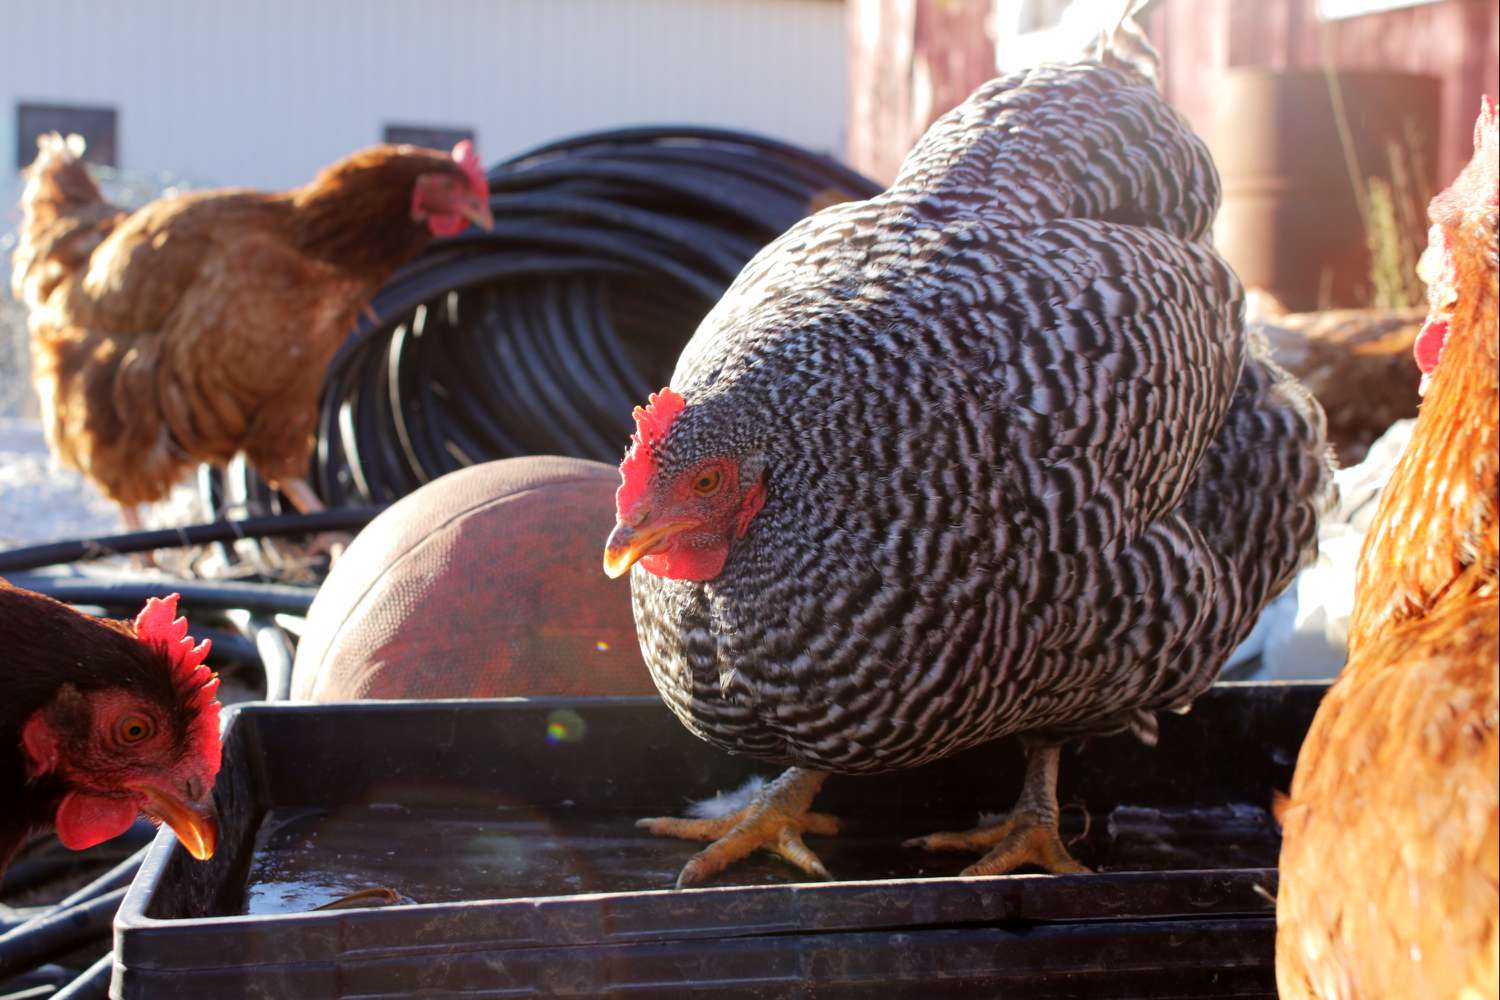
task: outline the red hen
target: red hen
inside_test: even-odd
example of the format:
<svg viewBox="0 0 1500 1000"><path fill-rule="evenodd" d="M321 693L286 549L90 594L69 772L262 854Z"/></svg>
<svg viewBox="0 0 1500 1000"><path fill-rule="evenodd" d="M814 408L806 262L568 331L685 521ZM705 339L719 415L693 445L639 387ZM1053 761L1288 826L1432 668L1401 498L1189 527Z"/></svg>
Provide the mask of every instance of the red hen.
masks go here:
<svg viewBox="0 0 1500 1000"><path fill-rule="evenodd" d="M0 875L30 834L53 827L62 844L77 851L121 835L141 813L171 826L194 857L207 859L215 849L217 826L210 796L220 764L218 678L204 663L209 643L193 644L184 618L175 618L177 595L151 600L133 623L97 619L0 579L0 819Z"/></svg>

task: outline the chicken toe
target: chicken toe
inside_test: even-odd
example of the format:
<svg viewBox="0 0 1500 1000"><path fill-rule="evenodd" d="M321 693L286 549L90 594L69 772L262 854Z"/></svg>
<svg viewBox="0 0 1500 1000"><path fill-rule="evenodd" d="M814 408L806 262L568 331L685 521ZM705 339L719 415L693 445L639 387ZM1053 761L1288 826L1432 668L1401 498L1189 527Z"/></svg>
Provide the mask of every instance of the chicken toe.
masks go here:
<svg viewBox="0 0 1500 1000"><path fill-rule="evenodd" d="M968 831L937 833L904 841L904 846L936 851L986 851L980 860L961 871L966 876L1005 874L1025 865L1034 865L1054 874L1082 874L1091 870L1076 861L1062 844L1058 830L1058 810L1056 798L1056 781L1060 749L1056 746L1037 746L1028 750L1026 779L1021 794L1014 808L998 822L984 823Z"/></svg>
<svg viewBox="0 0 1500 1000"><path fill-rule="evenodd" d="M793 767L759 790L745 806L721 816L702 818L659 817L639 820L636 825L658 835L712 842L687 862L676 881L677 889L697 885L760 848L773 852L809 875L826 880L832 876L802 840L804 833L837 834L840 823L835 817L807 811L826 777L825 773Z"/></svg>

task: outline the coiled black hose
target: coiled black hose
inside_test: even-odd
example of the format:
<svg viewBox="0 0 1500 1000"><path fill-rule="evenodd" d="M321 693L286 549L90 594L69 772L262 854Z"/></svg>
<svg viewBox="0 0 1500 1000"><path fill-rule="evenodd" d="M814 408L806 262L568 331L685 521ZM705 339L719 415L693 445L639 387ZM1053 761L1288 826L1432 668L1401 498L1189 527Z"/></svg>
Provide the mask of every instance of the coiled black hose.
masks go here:
<svg viewBox="0 0 1500 1000"><path fill-rule="evenodd" d="M614 461L627 441L631 408L667 381L677 355L699 322L753 254L804 216L827 204L877 194L878 184L826 157L758 136L716 128L654 127L586 134L534 149L489 170L495 229L440 242L393 277L371 304L376 320L363 320L338 352L325 377L312 482L329 506L391 502L446 473L481 461L526 454L556 454ZM262 510L279 510L277 501L247 467L237 466L234 483L214 482L207 489L211 510L248 502Z"/></svg>

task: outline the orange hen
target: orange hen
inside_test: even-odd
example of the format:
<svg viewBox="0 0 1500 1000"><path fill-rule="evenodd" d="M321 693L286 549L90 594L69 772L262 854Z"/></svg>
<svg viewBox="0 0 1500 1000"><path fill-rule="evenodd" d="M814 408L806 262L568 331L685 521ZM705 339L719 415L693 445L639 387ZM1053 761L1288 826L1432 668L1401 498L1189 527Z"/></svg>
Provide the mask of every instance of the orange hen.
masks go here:
<svg viewBox="0 0 1500 1000"><path fill-rule="evenodd" d="M1426 394L1411 442L1385 491L1361 556L1348 664L1320 707L1301 751L1289 800L1280 806L1284 830L1278 910L1277 971L1282 1000L1305 998L1495 998L1500 990L1500 787L1500 605L1497 601L1500 394L1497 283L1497 139L1495 109L1486 101L1475 133L1476 156L1450 189L1432 201L1432 240L1421 271L1429 284L1429 318L1414 346Z"/></svg>
<svg viewBox="0 0 1500 1000"><path fill-rule="evenodd" d="M137 524L134 505L159 500L196 462L226 463L241 451L262 476L279 487L303 510L322 506L304 479L311 452L321 380L334 352L370 299L396 268L422 251L432 237L456 235L470 223L492 226L487 184L471 144L463 142L451 153L387 145L361 151L324 169L309 185L280 194L230 188L161 198L128 215L107 204L71 145L54 134L42 137L22 198L23 221L13 269L13 293L29 307L34 378L49 444L59 459L83 472Z"/></svg>

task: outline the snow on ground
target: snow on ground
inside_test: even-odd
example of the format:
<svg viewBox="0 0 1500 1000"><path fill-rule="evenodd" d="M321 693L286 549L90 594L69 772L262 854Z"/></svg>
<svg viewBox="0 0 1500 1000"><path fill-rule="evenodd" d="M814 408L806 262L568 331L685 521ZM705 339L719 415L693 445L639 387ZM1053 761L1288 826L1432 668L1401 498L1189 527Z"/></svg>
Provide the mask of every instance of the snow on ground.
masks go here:
<svg viewBox="0 0 1500 1000"><path fill-rule="evenodd" d="M102 496L96 488L75 471L56 462L49 453L40 423L15 417L0 417L0 548L116 533L125 531L118 507ZM189 482L178 486L170 500L142 511L148 526L191 523L204 519L197 495Z"/></svg>
<svg viewBox="0 0 1500 1000"><path fill-rule="evenodd" d="M0 547L11 547L62 539L112 533L123 530L118 508L73 470L60 467L49 454L39 423L15 418L0 418Z"/></svg>

